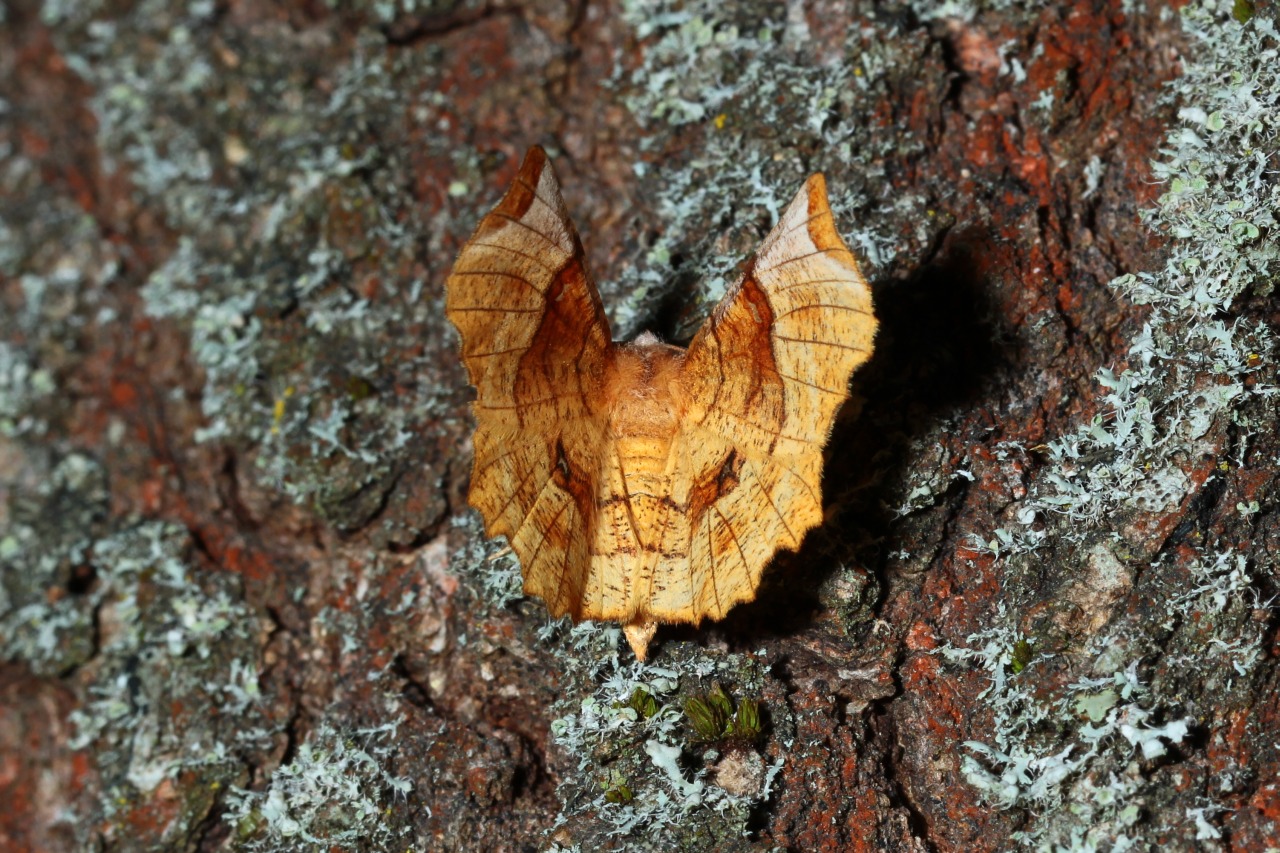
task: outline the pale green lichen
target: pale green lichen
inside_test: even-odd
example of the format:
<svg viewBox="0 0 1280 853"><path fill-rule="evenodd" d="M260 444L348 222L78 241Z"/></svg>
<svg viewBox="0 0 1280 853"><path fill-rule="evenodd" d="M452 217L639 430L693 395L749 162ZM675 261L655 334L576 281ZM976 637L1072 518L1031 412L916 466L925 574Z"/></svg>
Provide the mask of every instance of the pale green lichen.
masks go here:
<svg viewBox="0 0 1280 853"><path fill-rule="evenodd" d="M406 19L411 21L419 18L434 20L442 16L465 14L483 14L485 8L479 0L325 0L326 5L333 9L346 12L359 11L369 15L374 22L380 24L387 24Z"/></svg>
<svg viewBox="0 0 1280 853"><path fill-rule="evenodd" d="M411 828L405 824L394 830L387 819L397 804L414 787L411 781L385 769L395 749L396 723L345 732L326 720L303 742L292 760L274 770L264 791L255 791L233 788L227 798L229 808L223 819L236 826L237 849L270 853L358 845L360 850L399 851L413 848L404 838Z"/></svg>
<svg viewBox="0 0 1280 853"><path fill-rule="evenodd" d="M462 547L450 557L450 571L476 587L479 600L499 610L524 597L521 570L513 551L503 541L486 538L477 515L470 513L455 517L452 525L466 532Z"/></svg>
<svg viewBox="0 0 1280 853"><path fill-rule="evenodd" d="M773 779L782 767L781 759L767 766L758 757L759 777L752 790L732 791L716 782L715 765L723 757L717 747L702 742L682 711L686 701L706 692L706 685L723 680L745 695L758 690L765 673L755 661L743 656L714 654L682 644L665 651L666 665L621 662L618 651L620 630L585 623L568 630L563 639L575 652L569 663L571 692L556 704L551 733L559 751L573 761L573 773L565 776L558 789L562 809L550 829L568 831L576 842L596 846L613 837L719 849L725 839L742 838L752 808L769 797Z"/></svg>
<svg viewBox="0 0 1280 853"><path fill-rule="evenodd" d="M1153 174L1167 186L1156 207L1144 214L1150 224L1173 240L1163 269L1122 275L1111 286L1134 302L1151 305L1151 316L1129 348L1129 366L1117 373L1105 368L1097 377L1105 391L1099 399L1099 414L1077 431L1047 443L1051 469L1034 485L1026 509L1063 515L1081 532L1118 508L1157 511L1176 505L1192 488L1178 457L1208 448L1204 437L1258 395L1275 394L1275 387L1256 379L1275 375L1275 340L1266 325L1229 319L1232 303L1246 290L1268 293L1280 271L1280 246L1263 235L1275 234L1280 214L1280 185L1274 179L1275 138L1280 125L1280 47L1272 21L1260 16L1243 26L1230 19L1225 5L1214 2L1190 4L1183 12L1184 27L1196 48L1187 54L1184 74L1170 85L1170 95L1180 101L1179 126L1170 132Z"/></svg>
<svg viewBox="0 0 1280 853"><path fill-rule="evenodd" d="M1111 283L1117 292L1152 309L1129 349L1126 368L1100 370L1099 414L1087 425L1046 443L1049 465L1030 483L1029 496L1008 513L1015 524L975 538L979 548L1007 561L1014 596L1020 572L1029 571L1041 548L1075 547L1104 590L1092 590L1090 617L1111 618L1109 629L1081 652L1093 658L1092 675L1048 692L1036 679L1036 660L1018 677L1006 668L1019 633L1008 623L970 637L966 647L945 649L945 656L981 666L992 680L983 698L994 714L989 736L969 746L962 766L968 780L999 806L1029 809L1029 821L1016 839L1030 847L1047 850L1144 849L1158 837L1210 840L1221 833L1211 822L1225 807L1209 799L1187 812L1185 824L1149 825L1142 820L1163 795L1143 765L1180 741L1207 711L1199 693L1221 704L1245 690L1263 655L1264 631L1250 613L1273 606L1260 598L1246 555L1201 543L1180 573L1167 557L1156 562L1147 593L1166 611L1163 623L1141 624L1104 609L1133 582L1121 556L1130 549L1114 528L1130 512L1173 512L1197 487L1185 471L1186 462L1216 448L1230 423L1247 436L1258 427L1248 413L1276 390L1265 381L1275 374L1275 340L1265 325L1231 318L1230 310L1246 291L1267 294L1280 270L1280 254L1274 241L1280 198L1274 167L1280 118L1280 44L1272 20L1256 16L1243 26L1231 18L1231 3L1203 0L1186 6L1181 16L1192 45L1169 92L1182 106L1154 170L1167 189L1146 218L1170 239L1169 258L1160 270L1123 275Z"/></svg>
<svg viewBox="0 0 1280 853"><path fill-rule="evenodd" d="M1100 844L1123 850L1144 844L1145 830L1137 825L1144 808L1157 795L1159 787L1134 759L1149 761L1166 754L1168 747L1185 741L1193 721L1169 712L1166 701L1140 680L1137 660L1121 664L1129 644L1108 637L1097 640L1092 669L1109 674L1086 677L1050 693L1037 678L1036 667L1047 663L1050 656L1035 656L1020 672L1014 664L1018 641L1002 606L993 627L969 636L965 646L940 648L943 658L979 667L990 677L988 687L978 696L992 712L990 742L967 741L960 768L967 781L998 807L1028 809L1038 817L1013 839L1037 850L1086 850Z"/></svg>
<svg viewBox="0 0 1280 853"><path fill-rule="evenodd" d="M701 135L694 153L636 163L640 194L660 218L661 230L632 268L618 271L625 288L606 281L601 287L626 293L613 314L619 337L631 337L652 313L652 304L679 282L696 281L698 304L707 309L724 293L739 265L811 172L826 171L831 204L845 238L873 274L893 257L924 245L941 223L927 215L923 195L899 194L888 200L877 191L886 181L886 160L921 150L919 142L875 131L865 119L872 103L888 91L891 74L904 74L920 48L920 33L907 33L873 18L864 22L866 32L852 31L841 55L818 60L808 52L809 32L802 16L790 16L778 5L704 2L627 3L622 14L643 44L641 64L628 70L618 69L611 82L636 119L649 130L639 141L642 150L658 151L693 132ZM705 312L692 310L689 323L673 331L678 339L690 335Z"/></svg>
<svg viewBox="0 0 1280 853"><path fill-rule="evenodd" d="M933 2L921 4L915 11L921 20L928 21L955 19L967 22L971 21L984 11L1006 11L1035 5L1023 0L933 0Z"/></svg>
<svg viewBox="0 0 1280 853"><path fill-rule="evenodd" d="M12 437L38 430L38 422L32 415L36 403L52 395L56 387L48 370L40 366L30 353L7 342L0 341L0 436Z"/></svg>
<svg viewBox="0 0 1280 853"><path fill-rule="evenodd" d="M99 309L103 289L120 271L119 249L102 232L98 224L73 201L44 192L40 165L20 154L0 149L0 277L16 283L22 300L0 314L0 438L45 438L59 411L67 406L67 396L58 392L62 373L80 358L73 341L94 323L112 320L109 310Z"/></svg>

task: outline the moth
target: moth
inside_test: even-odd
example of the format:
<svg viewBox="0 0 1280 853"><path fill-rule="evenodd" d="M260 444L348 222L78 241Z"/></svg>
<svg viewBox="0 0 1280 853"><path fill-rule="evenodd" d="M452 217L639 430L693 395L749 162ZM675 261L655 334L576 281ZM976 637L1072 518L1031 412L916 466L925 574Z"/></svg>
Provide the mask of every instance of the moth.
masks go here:
<svg viewBox="0 0 1280 853"><path fill-rule="evenodd" d="M620 622L637 659L644 660L658 624L720 620L734 604L754 600L763 569L778 549L798 549L805 533L822 522L822 452L853 371L870 357L877 325L869 286L836 230L821 173L809 178L686 350L644 333L628 344L613 341L597 288L585 267L583 248L544 150L533 147L501 202L479 223L447 279L446 314L460 335L462 360L476 389L474 455L469 501L483 516L487 536L505 536L522 565L525 593L542 598L553 616Z"/></svg>

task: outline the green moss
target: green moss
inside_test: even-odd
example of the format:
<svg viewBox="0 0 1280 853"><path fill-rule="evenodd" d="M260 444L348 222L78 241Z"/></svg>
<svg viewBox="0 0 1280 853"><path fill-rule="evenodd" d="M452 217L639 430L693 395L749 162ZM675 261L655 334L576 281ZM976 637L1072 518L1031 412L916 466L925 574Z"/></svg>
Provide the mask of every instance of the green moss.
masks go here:
<svg viewBox="0 0 1280 853"><path fill-rule="evenodd" d="M626 706L636 711L640 719L646 720L651 718L657 714L660 707L655 697L642 687L637 687L626 702Z"/></svg>
<svg viewBox="0 0 1280 853"><path fill-rule="evenodd" d="M698 739L708 742L736 740L748 743L755 741L762 733L759 703L752 698L744 698L735 703L717 681L713 683L709 693L688 697L684 703L685 716Z"/></svg>
<svg viewBox="0 0 1280 853"><path fill-rule="evenodd" d="M1025 639L1020 639L1015 642L1011 651L1009 662L1009 670L1015 675L1021 673L1034 658L1035 654L1032 644Z"/></svg>
<svg viewBox="0 0 1280 853"><path fill-rule="evenodd" d="M570 837L584 849L596 849L621 834L639 843L668 843L680 849L725 849L740 844L751 807L769 797L769 784L781 767L780 762L764 771L761 789L750 794L733 794L713 782L711 767L716 754L690 729L682 710L701 703L718 714L715 734L704 740L752 742L747 730L761 725L758 705L747 698L734 703L726 690L702 686L724 682L743 695L759 691L765 674L757 662L746 656L713 654L686 643L664 643L664 665L622 664L618 656L619 631L585 624L571 628L563 639L566 648L550 650L563 658L566 696L556 704L552 733L558 750L569 763L559 788L562 807L553 827L558 838Z"/></svg>

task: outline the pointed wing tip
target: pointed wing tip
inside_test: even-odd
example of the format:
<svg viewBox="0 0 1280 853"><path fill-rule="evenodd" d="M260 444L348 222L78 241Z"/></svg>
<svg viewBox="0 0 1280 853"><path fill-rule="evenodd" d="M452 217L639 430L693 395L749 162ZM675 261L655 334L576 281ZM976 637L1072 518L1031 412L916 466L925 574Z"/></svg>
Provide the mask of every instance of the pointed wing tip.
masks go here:
<svg viewBox="0 0 1280 853"><path fill-rule="evenodd" d="M516 177L513 181L511 190L515 190L522 183L532 188L538 186L544 171L548 166L549 159L544 149L539 145L533 145L528 148Z"/></svg>
<svg viewBox="0 0 1280 853"><path fill-rule="evenodd" d="M807 180L801 192L806 195L807 205L808 233L816 248L825 251L843 248L856 270L857 264L844 241L836 228L834 215L829 204L825 178L822 173L814 173Z"/></svg>
<svg viewBox="0 0 1280 853"><path fill-rule="evenodd" d="M826 188L826 183L824 174L820 172L815 172L805 181L804 190L807 194L812 207L815 200L820 200L821 203L825 204L827 199Z"/></svg>
<svg viewBox="0 0 1280 853"><path fill-rule="evenodd" d="M520 167L503 197L491 213L503 218L521 219L526 213L541 189L543 200L557 209L557 215L567 217L559 197L559 185L548 157L541 146L535 145L528 149ZM487 225L483 220L478 231L488 228L495 229L503 227L501 222L492 222ZM544 183L544 174L551 179Z"/></svg>
<svg viewBox="0 0 1280 853"><path fill-rule="evenodd" d="M534 144L528 148L521 166L519 174L523 176L533 176L536 185L536 179L548 162L548 157L542 146Z"/></svg>
<svg viewBox="0 0 1280 853"><path fill-rule="evenodd" d="M788 208L788 214L795 210L795 215L800 215L801 211L805 211L805 219L816 213L820 213L824 208L829 208L827 201L826 181L823 173L815 172L808 177L797 191Z"/></svg>
<svg viewBox="0 0 1280 853"><path fill-rule="evenodd" d="M521 216L536 193L543 201L556 210L557 217L569 219L561 197L560 183L553 164L541 145L531 145L527 151L519 171L512 184L509 194L521 190L518 194L524 201L519 208Z"/></svg>
<svg viewBox="0 0 1280 853"><path fill-rule="evenodd" d="M825 178L822 173L814 173L805 182L802 192L807 200L808 214L810 220L823 213L830 211Z"/></svg>

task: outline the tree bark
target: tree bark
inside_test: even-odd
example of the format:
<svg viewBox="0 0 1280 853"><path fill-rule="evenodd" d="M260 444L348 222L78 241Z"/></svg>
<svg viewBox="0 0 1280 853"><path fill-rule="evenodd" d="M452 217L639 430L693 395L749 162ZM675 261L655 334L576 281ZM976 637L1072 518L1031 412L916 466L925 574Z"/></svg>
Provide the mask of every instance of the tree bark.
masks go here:
<svg viewBox="0 0 1280 853"><path fill-rule="evenodd" d="M1264 849L1280 846L1280 717L1275 306L1280 47L1272 2L1068 3L681 2L154 3L10 4L0 10L0 788L0 846L7 850L751 850ZM549 149L618 339L647 331L686 344L806 176L824 172L838 226L872 282L881 332L826 449L824 525L771 564L758 597L718 623L658 629L647 666L635 663L615 626L550 622L541 601L521 597L517 563L468 508L470 396L442 299L452 258L534 143Z"/></svg>

